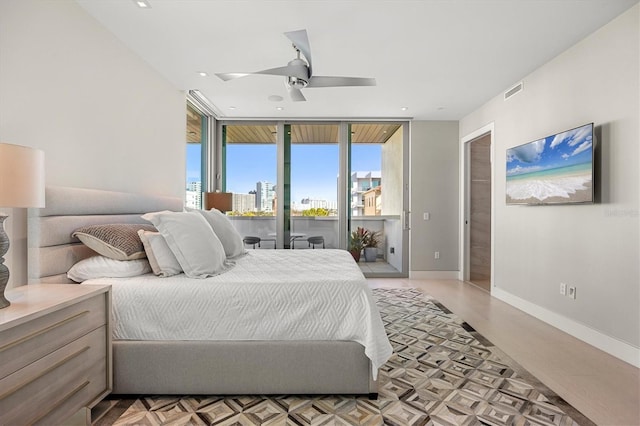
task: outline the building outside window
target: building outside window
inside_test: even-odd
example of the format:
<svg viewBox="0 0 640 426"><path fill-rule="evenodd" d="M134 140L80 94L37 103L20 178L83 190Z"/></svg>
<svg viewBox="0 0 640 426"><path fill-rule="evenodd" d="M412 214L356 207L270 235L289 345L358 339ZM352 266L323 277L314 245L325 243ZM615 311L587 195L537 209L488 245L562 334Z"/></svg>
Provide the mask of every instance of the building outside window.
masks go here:
<svg viewBox="0 0 640 426"><path fill-rule="evenodd" d="M365 194L374 189L379 188L377 196L374 191L373 195L369 194L368 197L381 198L381 171L357 171L351 173L351 202L352 216L376 215L380 215L380 213L375 214L375 200L372 208L367 209L365 202Z"/></svg>
<svg viewBox="0 0 640 426"><path fill-rule="evenodd" d="M264 181L260 181L256 183L255 206L257 211L266 212L274 212L274 206L275 190L274 185L270 182Z"/></svg>

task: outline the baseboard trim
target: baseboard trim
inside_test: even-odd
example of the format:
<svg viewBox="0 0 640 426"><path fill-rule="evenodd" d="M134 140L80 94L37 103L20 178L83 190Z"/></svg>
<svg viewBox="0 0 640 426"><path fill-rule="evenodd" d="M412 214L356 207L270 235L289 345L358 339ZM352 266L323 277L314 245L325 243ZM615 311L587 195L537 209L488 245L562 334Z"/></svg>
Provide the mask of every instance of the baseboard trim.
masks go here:
<svg viewBox="0 0 640 426"><path fill-rule="evenodd" d="M450 279L457 280L459 275L459 271L409 271L409 279Z"/></svg>
<svg viewBox="0 0 640 426"><path fill-rule="evenodd" d="M603 351L636 367L640 368L640 348L636 347L605 334L590 327L525 300L501 289L497 287L492 287L491 295L555 327Z"/></svg>

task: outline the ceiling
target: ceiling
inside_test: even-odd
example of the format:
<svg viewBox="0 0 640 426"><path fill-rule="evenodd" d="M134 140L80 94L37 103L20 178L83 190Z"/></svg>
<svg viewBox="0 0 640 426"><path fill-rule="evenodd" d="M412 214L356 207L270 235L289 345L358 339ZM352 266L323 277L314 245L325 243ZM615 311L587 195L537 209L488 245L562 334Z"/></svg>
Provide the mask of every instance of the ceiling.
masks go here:
<svg viewBox="0 0 640 426"><path fill-rule="evenodd" d="M237 124L231 123L226 126L226 143L260 143L275 144L277 128L275 124ZM295 124L291 125L291 143L339 143L339 125L321 123ZM354 123L351 127L351 143L386 143L389 139L402 126L398 123L379 122L377 123Z"/></svg>
<svg viewBox="0 0 640 426"><path fill-rule="evenodd" d="M271 122L251 123L247 124L239 121L231 121L225 125L226 143L271 144L276 144L277 125ZM334 123L325 123L315 122L313 123L294 123L290 125L292 143L339 143L339 125ZM385 143L401 128L401 124L386 121L357 123L351 123L351 143ZM186 109L187 114L186 143L202 143L202 115L195 110L189 105Z"/></svg>
<svg viewBox="0 0 640 426"><path fill-rule="evenodd" d="M146 0L150 8L139 8L134 0L75 0L89 13L180 90L199 90L214 106L220 119L316 119L320 118L458 120L516 84L528 74L635 4L638 0L275 0ZM307 29L313 61L313 74L377 78L375 87L303 88L307 102L291 102L282 76L253 75L225 82L216 77L215 73L257 71L286 65L296 55L283 32ZM280 101L269 100L275 96L284 98Z"/></svg>

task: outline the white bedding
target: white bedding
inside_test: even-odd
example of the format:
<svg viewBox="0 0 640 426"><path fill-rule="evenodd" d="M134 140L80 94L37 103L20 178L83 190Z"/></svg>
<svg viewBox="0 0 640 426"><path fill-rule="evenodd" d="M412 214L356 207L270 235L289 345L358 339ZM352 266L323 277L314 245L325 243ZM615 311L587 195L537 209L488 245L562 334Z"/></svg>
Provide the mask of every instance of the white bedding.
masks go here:
<svg viewBox="0 0 640 426"><path fill-rule="evenodd" d="M182 274L162 279L151 274L130 278L105 278L86 281L82 284L111 284L113 301L113 338L121 340L344 340L358 342L364 346L367 357L371 360L374 378L378 369L392 353L375 301L363 275L346 250L250 250L246 255L236 260L235 267L220 275L204 279L191 279Z"/></svg>

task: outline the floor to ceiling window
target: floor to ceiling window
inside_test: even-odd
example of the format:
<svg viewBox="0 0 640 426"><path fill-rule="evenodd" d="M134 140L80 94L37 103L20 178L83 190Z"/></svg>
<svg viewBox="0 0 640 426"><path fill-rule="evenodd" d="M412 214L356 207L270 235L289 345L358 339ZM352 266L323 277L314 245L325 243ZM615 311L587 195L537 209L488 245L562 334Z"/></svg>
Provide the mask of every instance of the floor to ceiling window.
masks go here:
<svg viewBox="0 0 640 426"><path fill-rule="evenodd" d="M290 128L291 134L291 175L290 179L291 209L291 229L290 240L293 247L309 247L308 237L321 237L322 244L327 248L339 248L338 227L338 186L339 164L339 147L338 143L339 129L338 124L292 124Z"/></svg>
<svg viewBox="0 0 640 426"><path fill-rule="evenodd" d="M205 158L204 154L207 141L207 117L199 111L192 104L188 103L186 111L187 130L186 137L186 171L185 206L198 209L202 208L202 192L204 188L203 182L205 182Z"/></svg>
<svg viewBox="0 0 640 426"><path fill-rule="evenodd" d="M394 123L352 123L350 127L351 150L350 161L350 226L351 232L361 227L370 236L364 244L369 246L363 250L364 260L360 267L365 271L373 274L396 273L403 270L402 258L403 240L402 214L405 208L403 204L403 162L404 142L402 125Z"/></svg>
<svg viewBox="0 0 640 426"><path fill-rule="evenodd" d="M378 237L376 252L372 259L363 256L359 263L368 276L398 276L406 273L407 269L403 255L408 240L402 217L407 209L406 162L408 123L284 122L219 122L220 155L222 159L221 174L217 178L223 191L233 193L233 211L228 214L242 236L259 236L263 242L259 248L333 248L348 249L350 232L360 227L368 229Z"/></svg>
<svg viewBox="0 0 640 426"><path fill-rule="evenodd" d="M233 210L228 214L234 217L234 224L241 234L247 236L260 236L265 242L260 248L272 248L275 243L276 229L275 218L279 194L277 190L277 167L276 126L268 124L255 125L233 124L223 126L222 139L224 160L223 165L223 191L232 193Z"/></svg>

